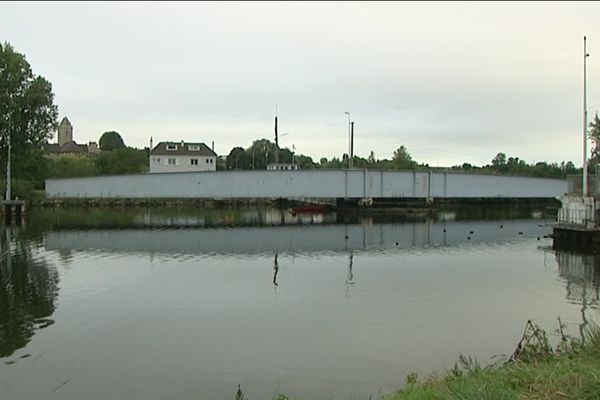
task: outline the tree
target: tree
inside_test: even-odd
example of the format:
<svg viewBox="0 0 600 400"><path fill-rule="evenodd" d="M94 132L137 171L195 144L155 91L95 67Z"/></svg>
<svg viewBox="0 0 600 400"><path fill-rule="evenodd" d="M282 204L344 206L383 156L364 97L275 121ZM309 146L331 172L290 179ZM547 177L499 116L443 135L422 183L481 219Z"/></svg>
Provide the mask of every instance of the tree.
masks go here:
<svg viewBox="0 0 600 400"><path fill-rule="evenodd" d="M300 169L314 169L318 166L317 165L312 159L310 156L306 156L301 154L297 155L295 155L295 164L297 164Z"/></svg>
<svg viewBox="0 0 600 400"><path fill-rule="evenodd" d="M499 170L506 165L507 161L506 154L500 152L492 159L491 163L494 168Z"/></svg>
<svg viewBox="0 0 600 400"><path fill-rule="evenodd" d="M226 169L231 170L238 170L245 169L246 162L247 158L246 151L241 147L234 147L230 152L226 159Z"/></svg>
<svg viewBox="0 0 600 400"><path fill-rule="evenodd" d="M392 160L392 164L395 169L414 169L417 164L412 158L406 147L402 145L401 147L394 151L393 159Z"/></svg>
<svg viewBox="0 0 600 400"><path fill-rule="evenodd" d="M121 136L118 132L114 131L108 131L103 133L99 140L99 146L101 150L106 151L110 151L126 147L123 140Z"/></svg>
<svg viewBox="0 0 600 400"><path fill-rule="evenodd" d="M245 151L248 158L248 167L244 167L243 169L247 169L266 170L267 165L275 162L276 153L278 150L275 144L267 139L263 138L258 140L253 141L252 145L247 149ZM288 151L284 153L279 150L279 162L283 162L284 157L289 157L289 162L291 162L291 152Z"/></svg>
<svg viewBox="0 0 600 400"><path fill-rule="evenodd" d="M138 149L127 147L125 148L120 148L110 151L101 153L96 157L95 162L96 169L98 174L103 175L137 174L147 172L149 165L148 153L146 149Z"/></svg>
<svg viewBox="0 0 600 400"><path fill-rule="evenodd" d="M35 169L34 164L43 162L42 145L50 139L57 126L58 109L54 103L54 95L52 91L52 85L44 78L33 73L30 65L23 54L17 53L9 43L0 44L0 159L6 160L8 149L8 140L9 134L11 139L11 157L15 162L11 169L13 177L18 178L24 175L24 168ZM1 163L0 170L5 173L6 163ZM26 161L27 166L18 160Z"/></svg>
<svg viewBox="0 0 600 400"><path fill-rule="evenodd" d="M80 177L85 176L92 176L96 174L96 168L93 161L89 158L85 156L77 155L65 154L50 160L48 175L52 178Z"/></svg>
<svg viewBox="0 0 600 400"><path fill-rule="evenodd" d="M591 157L591 164L597 165L600 164L600 119L597 112L593 121L588 125L590 126L589 137L592 142Z"/></svg>

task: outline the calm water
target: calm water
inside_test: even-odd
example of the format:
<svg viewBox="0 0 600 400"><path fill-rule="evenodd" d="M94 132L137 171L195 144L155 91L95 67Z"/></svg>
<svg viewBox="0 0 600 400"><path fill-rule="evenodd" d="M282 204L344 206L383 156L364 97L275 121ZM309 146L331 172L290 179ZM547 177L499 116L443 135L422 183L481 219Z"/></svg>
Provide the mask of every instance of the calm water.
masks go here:
<svg viewBox="0 0 600 400"><path fill-rule="evenodd" d="M0 245L0 399L233 399L239 383L250 400L269 399L277 389L301 399L362 399L401 387L405 375L413 371L425 375L451 367L460 353L476 356L484 365L500 354L511 355L528 318L552 332L559 315L575 336L587 323L599 321L598 290L599 261L595 257L551 251L551 241L542 237L552 230L541 220L500 213L472 216L443 212L431 220L411 221L389 218L343 218L337 215L295 217L285 211L265 210L175 211L49 211L33 215L23 228L2 227Z"/></svg>

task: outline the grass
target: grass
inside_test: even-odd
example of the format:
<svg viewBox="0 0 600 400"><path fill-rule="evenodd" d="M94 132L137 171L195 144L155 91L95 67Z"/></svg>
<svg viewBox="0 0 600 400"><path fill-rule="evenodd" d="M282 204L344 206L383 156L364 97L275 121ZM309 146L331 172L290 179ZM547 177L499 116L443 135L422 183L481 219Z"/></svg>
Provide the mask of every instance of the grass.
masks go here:
<svg viewBox="0 0 600 400"><path fill-rule="evenodd" d="M582 340L570 338L564 334L560 320L557 332L560 337L559 344L553 348L549 343L545 332L529 322L520 343L508 362L499 366L482 367L470 359L462 357L453 369L441 376L434 376L420 382L414 374L407 376L405 389L384 398L388 400L556 400L572 399L585 400L600 399L600 330L596 327L589 331Z"/></svg>

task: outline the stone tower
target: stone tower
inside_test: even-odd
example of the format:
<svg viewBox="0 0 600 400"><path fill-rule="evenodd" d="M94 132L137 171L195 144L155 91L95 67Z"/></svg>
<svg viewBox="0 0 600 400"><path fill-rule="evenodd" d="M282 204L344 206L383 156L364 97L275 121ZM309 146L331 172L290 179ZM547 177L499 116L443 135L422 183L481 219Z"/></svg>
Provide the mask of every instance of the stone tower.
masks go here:
<svg viewBox="0 0 600 400"><path fill-rule="evenodd" d="M65 144L73 141L73 127L67 117L64 117L59 125L58 130L58 142L59 148Z"/></svg>

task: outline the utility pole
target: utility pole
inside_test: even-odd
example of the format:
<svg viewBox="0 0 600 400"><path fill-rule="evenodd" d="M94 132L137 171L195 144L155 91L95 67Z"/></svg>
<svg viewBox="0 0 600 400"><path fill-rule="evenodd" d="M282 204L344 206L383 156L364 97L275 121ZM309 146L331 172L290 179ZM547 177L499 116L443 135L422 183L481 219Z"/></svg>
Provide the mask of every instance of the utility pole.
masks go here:
<svg viewBox="0 0 600 400"><path fill-rule="evenodd" d="M589 57L589 53L587 53L586 44L586 36L584 36L584 44L583 77L583 110L584 108L583 117L583 175L582 192L583 196L588 196L588 180L587 178L588 174L587 167L588 169L587 152L587 87L586 89L587 81L587 71L586 67L587 61L587 57Z"/></svg>
<svg viewBox="0 0 600 400"><path fill-rule="evenodd" d="M353 153L354 141L354 121L351 122L350 130L351 134L350 135L350 169L354 168L353 167L353 159L354 151Z"/></svg>
<svg viewBox="0 0 600 400"><path fill-rule="evenodd" d="M279 155L278 136L278 107L276 104L276 110L274 124L275 143L276 147L275 154L275 164L279 163L278 162Z"/></svg>

